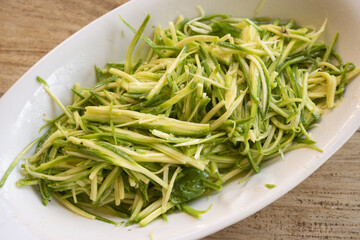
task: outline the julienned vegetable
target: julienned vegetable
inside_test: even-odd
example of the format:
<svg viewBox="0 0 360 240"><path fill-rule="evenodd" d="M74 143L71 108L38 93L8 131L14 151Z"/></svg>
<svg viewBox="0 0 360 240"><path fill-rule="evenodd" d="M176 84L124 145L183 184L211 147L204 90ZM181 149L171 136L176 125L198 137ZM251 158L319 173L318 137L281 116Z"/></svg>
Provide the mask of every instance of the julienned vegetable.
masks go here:
<svg viewBox="0 0 360 240"><path fill-rule="evenodd" d="M202 212L191 208L188 202L215 190L220 190L224 184L239 176L241 182L260 170L261 164L288 151L304 147L319 150L307 130L318 121L325 108L334 108L336 100L342 98L346 83L360 72L352 63L344 63L334 49L338 34L329 46L317 39L325 28L325 24L318 30L297 25L294 21L283 22L279 20L235 18L227 15L203 16L188 20L180 16L176 22L169 22L169 27L165 29L156 26L152 40L142 34L150 17L148 15L137 31L124 20L121 20L136 34L127 51L124 63L108 63L104 69L95 68L97 83L92 88L84 89L75 84L73 104L65 107L50 90L45 81L38 77L44 88L65 113L46 124L49 128L41 138L32 142L11 165L0 183L2 187L10 172L23 155L37 143L34 155L25 159L23 166L25 177L17 182L17 186L36 185L39 189L45 206L52 197L78 215L91 219L97 219L117 225L119 223L104 217L115 216L128 219L127 224L139 223L142 227L161 215L166 220L166 215L176 209L198 218ZM136 45L141 38L151 49L140 59L132 56Z"/></svg>

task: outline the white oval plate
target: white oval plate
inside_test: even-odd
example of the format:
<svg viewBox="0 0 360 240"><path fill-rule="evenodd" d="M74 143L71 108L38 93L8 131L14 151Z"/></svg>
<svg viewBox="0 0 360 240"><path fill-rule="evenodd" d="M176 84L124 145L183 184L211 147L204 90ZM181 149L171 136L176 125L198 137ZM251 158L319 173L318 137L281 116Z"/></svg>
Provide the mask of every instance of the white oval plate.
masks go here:
<svg viewBox="0 0 360 240"><path fill-rule="evenodd" d="M271 203L293 188L312 173L349 139L360 125L360 79L356 78L349 86L344 99L340 106L324 116L319 126L311 132L319 147L323 149L323 153L305 149L297 150L285 155L286 160L279 160L263 168L261 172L250 179L246 184L238 185L236 181L228 185L220 192L192 203L196 209L205 209L212 203L212 209L199 220L182 213L168 215L168 222L158 220L143 228L137 226L115 228L111 225L98 221L91 221L75 215L52 201L47 207L42 206L40 196L30 187L16 188L15 183L20 177L20 165L15 169L0 193L0 234L2 239L65 239L69 240L76 239L149 239L151 231L157 240L164 239L195 239L208 235L245 218ZM95 79L93 65L103 66L106 62L123 60L129 42L133 35L119 20L119 14L134 26L138 27L148 12L152 16L146 32L152 32L151 26L159 24L165 27L169 20L174 20L180 13L186 17L197 17L196 6L201 5L207 14L223 13L241 17L253 17L259 1L247 0L225 0L221 1L209 0L133 0L101 17L84 28L65 41L44 57L19 79L0 100L0 176L4 173L9 164L24 147L33 139L39 136L38 130L43 123L42 119L45 112L48 117L54 117L59 111L34 78L39 75L46 79L54 92L65 103L70 103L71 97L70 89L75 82L84 87L94 85ZM328 27L325 34L325 39L330 40L337 30L341 35L338 44L338 51L344 60L353 62L360 65L360 51L359 46L360 32L353 29L360 29L360 2L355 0L317 0L290 1L286 0L272 0L266 2L258 15L286 19L295 19L301 24L319 27L328 16ZM265 187L267 183L277 184L276 188L270 190ZM125 37L120 33L123 29Z"/></svg>

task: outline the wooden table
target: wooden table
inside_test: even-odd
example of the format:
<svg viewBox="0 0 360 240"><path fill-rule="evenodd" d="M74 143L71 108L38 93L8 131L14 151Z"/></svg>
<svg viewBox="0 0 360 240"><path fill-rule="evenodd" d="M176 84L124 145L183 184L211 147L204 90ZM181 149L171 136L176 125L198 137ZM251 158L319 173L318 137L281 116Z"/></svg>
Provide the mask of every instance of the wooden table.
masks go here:
<svg viewBox="0 0 360 240"><path fill-rule="evenodd" d="M360 239L360 129L354 136L331 158L310 177L293 190L269 206L250 217L204 239L209 240L230 239ZM70 0L55 0L51 1L41 0L0 0L0 96L26 71L44 55L72 34L90 22L112 9L126 2L125 0L84 0L80 1Z"/></svg>

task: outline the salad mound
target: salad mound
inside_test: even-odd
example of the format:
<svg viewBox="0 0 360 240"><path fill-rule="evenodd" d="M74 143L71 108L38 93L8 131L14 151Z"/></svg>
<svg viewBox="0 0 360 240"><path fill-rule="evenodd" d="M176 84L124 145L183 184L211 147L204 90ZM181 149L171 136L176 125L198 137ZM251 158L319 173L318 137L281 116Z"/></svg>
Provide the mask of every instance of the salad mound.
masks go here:
<svg viewBox="0 0 360 240"><path fill-rule="evenodd" d="M253 19L239 18L221 14L205 16L201 11L201 16L190 20L181 16L174 22L170 21L167 28L155 27L152 40L142 34L150 18L148 15L137 31L123 19L125 25L135 33L123 63L109 63L102 69L95 66L97 83L92 88L81 88L76 84L73 89L73 103L65 107L52 92L44 79L38 77L45 90L64 112L45 125L48 129L43 136L35 140L17 157L0 182L1 186L20 159L36 145L35 154L25 159L23 166L24 178L17 182L18 186L34 185L38 187L45 206L52 197L78 215L119 225L118 221L107 219L111 216L127 219L126 225L137 223L143 227L161 215L166 220L166 214L179 210L198 218L204 212L191 208L187 203L212 191L218 191L228 182L236 178L241 182L260 171L262 163L295 149L308 148L320 151L308 131L319 120L325 109L333 109L338 99L342 99L347 83L360 72L353 63L344 63L334 49L339 34L336 34L330 45L318 40L326 25L326 21L318 30L297 25L294 20L285 21L262 18ZM149 46L143 58L134 57L133 51L140 39Z"/></svg>

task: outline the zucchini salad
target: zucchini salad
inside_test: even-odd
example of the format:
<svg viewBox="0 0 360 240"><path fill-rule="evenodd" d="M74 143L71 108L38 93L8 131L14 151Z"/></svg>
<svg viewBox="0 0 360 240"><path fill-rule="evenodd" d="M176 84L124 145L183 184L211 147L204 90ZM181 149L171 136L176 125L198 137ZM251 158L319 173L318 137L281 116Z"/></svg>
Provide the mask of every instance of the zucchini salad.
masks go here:
<svg viewBox="0 0 360 240"><path fill-rule="evenodd" d="M301 148L309 148L320 152L308 131L320 118L324 111L335 107L337 101L342 99L346 85L360 70L351 63L344 63L334 49L338 37L337 33L329 45L318 39L325 29L326 22L318 29L300 26L295 21L261 18L251 19L219 14L206 16L200 11L202 15L193 19L186 19L181 16L174 22L169 22L167 28L155 27L151 38L144 36L143 32L150 18L146 18L137 30L123 19L123 23L135 34L127 50L124 63L109 63L102 69L95 66L97 82L92 88L81 88L78 84L72 88L73 103L65 107L51 91L44 79L37 77L44 89L64 113L46 123L44 135L30 143L11 165L0 182L1 187L10 173L27 152L36 150L22 165L24 177L17 182L18 186L35 185L41 195L44 206L51 199L55 199L69 210L85 218L102 220L117 226L135 224L145 226L158 217L165 219L170 212L181 211L198 218L209 209L195 210L188 205L190 201L219 190L228 182L235 179L240 183L260 171L262 164L289 151ZM133 54L139 41L145 43L141 59Z"/></svg>

